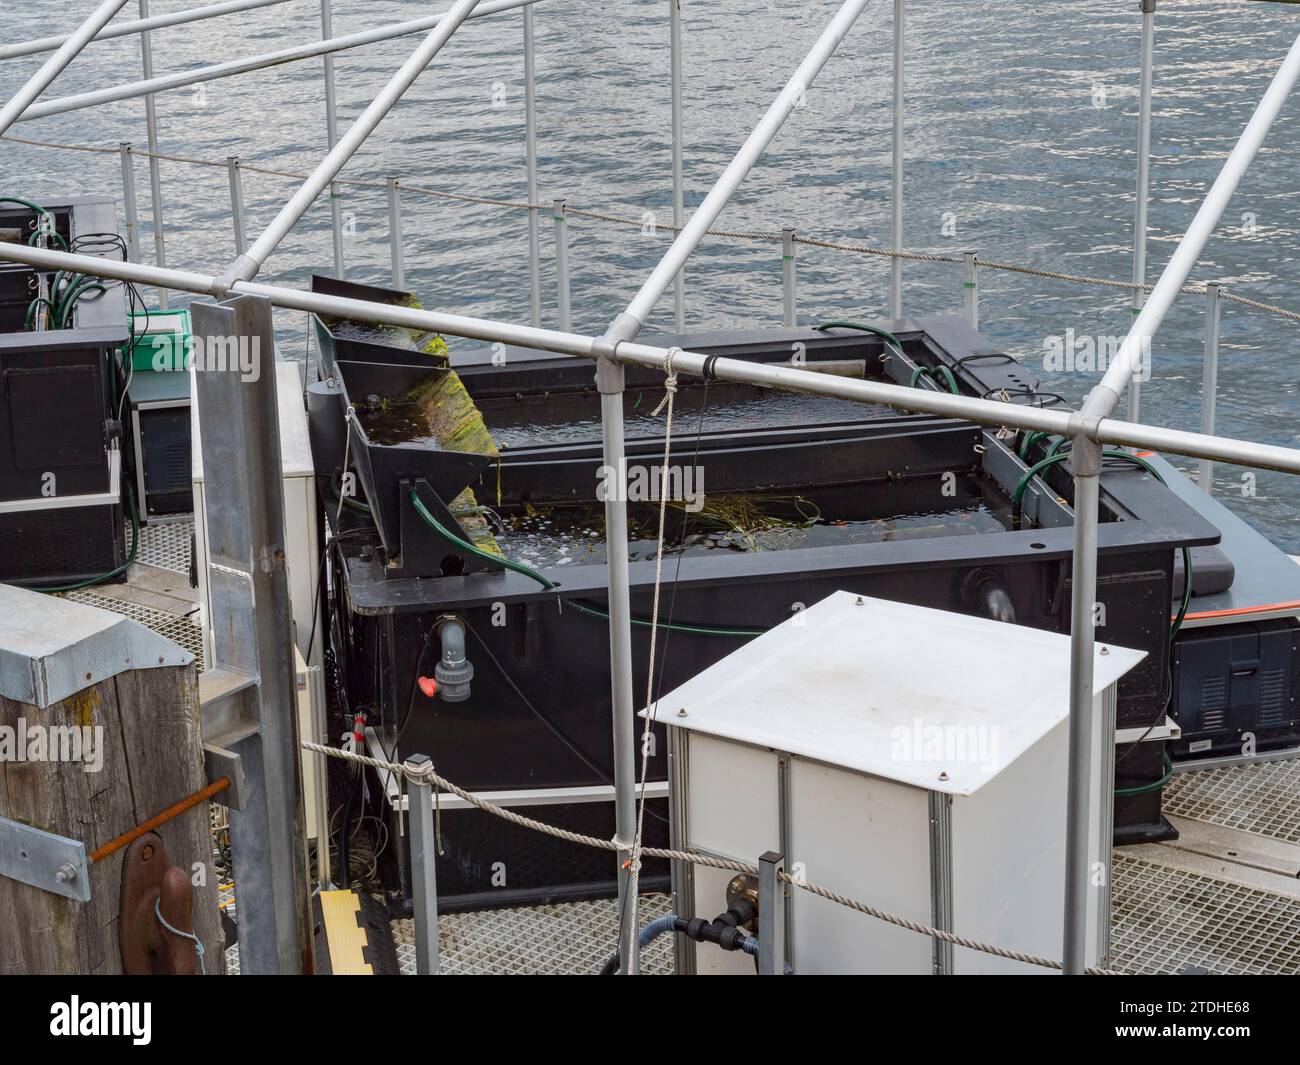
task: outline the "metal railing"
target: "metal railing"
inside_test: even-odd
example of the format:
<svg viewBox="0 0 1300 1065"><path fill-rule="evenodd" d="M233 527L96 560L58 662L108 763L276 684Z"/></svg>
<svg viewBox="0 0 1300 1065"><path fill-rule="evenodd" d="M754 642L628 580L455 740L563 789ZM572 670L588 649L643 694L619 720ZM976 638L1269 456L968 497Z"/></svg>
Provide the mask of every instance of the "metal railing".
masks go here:
<svg viewBox="0 0 1300 1065"><path fill-rule="evenodd" d="M635 338L651 309L670 286L679 287L683 264L710 233L829 246L791 234L731 234L711 228L728 200L863 9L867 0L846 0L695 213L673 225L677 236L634 299L601 337L529 326L328 296L251 281L255 271L351 157L432 55L477 5L477 0L459 0L348 133L339 140L252 247L217 275L166 268L161 241L160 199L156 179L154 200L157 265L149 266L14 244L0 244L0 258L44 270L61 270L222 298L250 296L278 307L429 330L593 359L602 400L604 464L622 469L622 366L629 364L698 375L727 380L955 417L991 426L1049 432L1071 439L1075 521L1071 617L1071 680L1064 972L1083 973L1085 901L1092 887L1087 870L1086 824L1092 803L1109 799L1089 794L1089 713L1091 704L1100 454L1103 443L1162 450L1204 459L1300 474L1300 450L1117 420L1112 414L1130 381L1138 352L1156 331L1177 294L1186 290L1196 258L1300 73L1300 37L1291 49L1180 244L1144 303L1118 355L1079 413L816 374L795 366L760 365L638 342ZM632 730L631 649L625 493L615 492L606 509L620 889L626 893L636 781ZM161 155L156 146L152 94L166 87L149 71L148 29L141 29L146 69L143 83L33 105L47 86L125 2L111 0L100 6L0 112L0 134L15 121L144 94L149 104L151 176ZM905 259L961 262L968 315L977 314L977 267L983 264L972 252L956 258L903 252L896 205L893 249L843 248ZM895 203L901 205L903 11L895 4ZM621 953L626 973L637 971L635 904L622 906ZM270 810L271 831L281 834L292 809ZM476 14L527 5L523 2L484 4ZM574 210L561 204L554 214L560 227ZM531 55L531 23L525 20L525 48ZM540 209L530 182L529 215ZM529 137L529 166L535 167L535 137ZM679 48L680 23L673 21L672 45ZM680 122L674 122L674 151L680 151ZM140 0L141 22L150 22L146 0ZM238 166L232 168L232 193L238 192ZM1215 307L1222 292L1206 288ZM1135 274L1134 293L1148 291ZM793 288L793 250L788 273ZM383 182L394 198L396 185Z"/></svg>

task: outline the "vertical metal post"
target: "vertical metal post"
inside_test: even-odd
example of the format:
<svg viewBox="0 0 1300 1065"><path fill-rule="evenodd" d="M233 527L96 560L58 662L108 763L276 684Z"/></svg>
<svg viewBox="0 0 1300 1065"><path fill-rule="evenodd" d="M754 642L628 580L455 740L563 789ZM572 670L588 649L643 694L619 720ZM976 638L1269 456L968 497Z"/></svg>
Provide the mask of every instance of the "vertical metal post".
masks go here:
<svg viewBox="0 0 1300 1065"><path fill-rule="evenodd" d="M783 228L782 233L783 288L783 323L786 328L793 328L796 324L796 294L795 249L794 237L796 230L792 228Z"/></svg>
<svg viewBox="0 0 1300 1065"><path fill-rule="evenodd" d="M686 851L691 844L687 815L689 776L689 740L683 729L672 727L666 729L668 742L669 788L670 848ZM673 913L689 919L694 916L694 867L690 862L672 861L671 866L671 886ZM674 933L674 974L679 975L696 975L695 943L682 933Z"/></svg>
<svg viewBox="0 0 1300 1065"><path fill-rule="evenodd" d="M244 221L244 204L241 169L238 156L228 156L227 163L232 211L232 220L234 229L236 254L241 255L245 252L246 243Z"/></svg>
<svg viewBox="0 0 1300 1065"><path fill-rule="evenodd" d="M966 319L973 329L979 330L979 296L976 251L965 251L963 255L963 274L964 314Z"/></svg>
<svg viewBox="0 0 1300 1065"><path fill-rule="evenodd" d="M525 105L527 198L530 205L539 204L536 116L535 29L533 6L530 4L523 9L524 33ZM533 326L541 326L540 214L540 208L531 205L528 212L530 283L530 321Z"/></svg>
<svg viewBox="0 0 1300 1065"><path fill-rule="evenodd" d="M758 891L759 895L758 969L759 975L785 975L785 886L781 879L785 864L784 856L774 852L765 852L759 859Z"/></svg>
<svg viewBox="0 0 1300 1065"><path fill-rule="evenodd" d="M553 217L555 226L556 260L560 330L568 332L571 328L571 308L566 215L566 200L556 198L553 202Z"/></svg>
<svg viewBox="0 0 1300 1065"><path fill-rule="evenodd" d="M1206 322L1205 329L1201 432L1213 436L1215 432L1222 287L1215 282L1206 285ZM1213 460L1202 458L1199 463L1198 485L1208 494L1212 494Z"/></svg>
<svg viewBox="0 0 1300 1065"><path fill-rule="evenodd" d="M153 93L145 96L146 112L147 140L149 159L152 217L156 265L161 269L166 268L166 262L159 152L155 98ZM140 34L143 79L147 81L153 78L153 65L151 32L145 31ZM169 295L167 289L159 287L156 291L160 310L169 310ZM149 17L149 0L138 0L138 9L141 20Z"/></svg>
<svg viewBox="0 0 1300 1065"><path fill-rule="evenodd" d="M204 740L239 755L246 785L242 807L230 811L234 877L239 885L241 973L312 973L314 966L297 715L284 710L296 704L291 607L283 546L285 542L272 309L267 298L242 296L220 304L197 302L191 305L196 349L196 391L205 482L204 493L213 660L203 678L235 700L227 712L204 720ZM197 352L225 354L226 358L197 358Z"/></svg>
<svg viewBox="0 0 1300 1065"><path fill-rule="evenodd" d="M683 109L681 0L668 0L670 8L670 43L672 137L673 197L673 222L675 226L682 226L684 219ZM685 268L679 270L674 280L674 305L675 329L678 334L685 332Z"/></svg>
<svg viewBox="0 0 1300 1065"><path fill-rule="evenodd" d="M603 464L608 473L605 505L611 674L612 722L617 839L628 847L618 852L619 940L623 974L632 975L639 973L639 948L635 909L630 898L630 848L636 833L636 792L635 725L631 660L630 593L628 563L628 523L626 499L623 411L624 367L604 356L597 361L596 384L601 397Z"/></svg>
<svg viewBox="0 0 1300 1065"><path fill-rule="evenodd" d="M388 180L388 195L390 234L389 238L392 269L392 285L397 290L405 290L404 253L399 183L395 177Z"/></svg>
<svg viewBox="0 0 1300 1065"><path fill-rule="evenodd" d="M1074 437L1070 460L1074 474L1074 531L1072 577L1069 734L1063 965L1064 974L1082 974L1086 965L1088 901L1092 886L1089 865L1089 829L1091 810L1091 765L1093 730L1094 605L1096 596L1099 489L1101 445L1081 433ZM1097 796L1098 801L1109 802L1110 796Z"/></svg>
<svg viewBox="0 0 1300 1065"><path fill-rule="evenodd" d="M332 151L337 143L337 117L334 64L333 53L326 53L323 57L327 136L327 148ZM330 183L330 197L333 239L334 271L336 277L344 278L344 260L340 187L336 180ZM332 24L332 0L321 0L321 33L323 41L333 37Z"/></svg>
<svg viewBox="0 0 1300 1065"><path fill-rule="evenodd" d="M903 135L904 95L904 0L894 0L894 79L892 157L892 249L897 252L903 249ZM891 261L890 306L891 319L897 320L902 317L902 260L895 256Z"/></svg>
<svg viewBox="0 0 1300 1065"><path fill-rule="evenodd" d="M133 152L132 144L121 141L120 148L124 210L126 229L126 238L129 261L139 262L139 224Z"/></svg>
<svg viewBox="0 0 1300 1065"><path fill-rule="evenodd" d="M417 975L439 975L438 908L436 877L437 840L434 821L432 784L417 777L432 764L427 755L418 754L405 759L405 768L418 776L407 778L407 809L410 840L410 856Z"/></svg>
<svg viewBox="0 0 1300 1065"><path fill-rule="evenodd" d="M1156 0L1139 0L1142 17L1140 75L1139 134L1133 265L1133 281L1139 285L1145 282L1148 218L1150 143L1153 82L1154 30ZM1135 375L1129 382L1128 397L1128 420L1136 422L1140 417L1140 382ZM1131 307L1135 316L1140 312L1145 301L1145 291L1140 288L1134 288Z"/></svg>

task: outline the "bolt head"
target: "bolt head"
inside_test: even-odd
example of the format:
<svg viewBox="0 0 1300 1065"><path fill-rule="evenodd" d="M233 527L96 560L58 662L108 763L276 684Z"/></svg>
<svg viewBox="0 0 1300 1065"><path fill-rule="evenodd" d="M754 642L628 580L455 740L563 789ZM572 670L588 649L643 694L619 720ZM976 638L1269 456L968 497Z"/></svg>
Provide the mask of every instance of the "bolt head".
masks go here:
<svg viewBox="0 0 1300 1065"><path fill-rule="evenodd" d="M686 708L682 707L677 712L677 717L683 717L687 716L687 712Z"/></svg>

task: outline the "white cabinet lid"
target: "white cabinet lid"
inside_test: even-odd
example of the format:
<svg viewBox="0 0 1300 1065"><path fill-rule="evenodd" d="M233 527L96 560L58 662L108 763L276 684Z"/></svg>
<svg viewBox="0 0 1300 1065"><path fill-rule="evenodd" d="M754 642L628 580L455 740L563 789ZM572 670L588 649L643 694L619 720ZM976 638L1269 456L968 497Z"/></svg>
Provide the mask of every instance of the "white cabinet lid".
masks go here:
<svg viewBox="0 0 1300 1065"><path fill-rule="evenodd" d="M668 725L787 752L923 788L960 795L972 794L1068 716L1070 640L1068 636L976 617L859 596L841 590L757 638L659 700L655 719ZM1094 694L1104 691L1145 657L1144 652L1098 643L1094 655Z"/></svg>

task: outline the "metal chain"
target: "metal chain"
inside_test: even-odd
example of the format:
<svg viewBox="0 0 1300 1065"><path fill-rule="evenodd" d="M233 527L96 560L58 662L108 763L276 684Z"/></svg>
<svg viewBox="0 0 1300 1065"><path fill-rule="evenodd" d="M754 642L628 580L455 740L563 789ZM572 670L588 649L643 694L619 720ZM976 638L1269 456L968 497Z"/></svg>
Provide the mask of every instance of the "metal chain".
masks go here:
<svg viewBox="0 0 1300 1065"><path fill-rule="evenodd" d="M1154 284L1093 277L976 257L974 265L987 269L1089 286L1151 292ZM858 243L796 235L792 237L795 243L822 249L908 261L959 264L965 260L960 256L889 249ZM439 190L398 180L397 188L431 198L476 205L526 210L548 210L550 203L533 203L525 199L498 198ZM642 217L567 206L565 215L614 225L643 227L645 223ZM99 154L117 154L121 147L72 144L31 139L5 134L1 139L25 145ZM1223 299L1292 321L1300 322L1300 312L1240 295L1230 290L1222 293ZM764 242L780 242L783 238L781 231L708 229L706 234L714 238ZM164 161L225 169L228 162L132 148L133 155ZM245 163L241 160L240 167L244 172L298 181L307 180L308 174ZM335 184L374 189L387 189L388 182L382 179L348 178L335 178ZM1183 294L1205 295L1206 283L1195 282L1180 288ZM684 225L655 221L654 227L672 233L680 232Z"/></svg>
<svg viewBox="0 0 1300 1065"><path fill-rule="evenodd" d="M329 757L352 762L395 773L415 783L431 785L455 795L481 810L517 825L566 841L612 852L625 850L627 843L579 834L523 816L479 798L442 777L427 763L418 769L306 741L300 741L302 748ZM887 923L969 949L1015 961L1055 970L1063 969L1062 962L980 942L895 915L784 872L781 880L819 897ZM759 872L756 865L695 852L645 847L640 850L643 855L756 876ZM1098 967L1087 967L1085 972L1090 975L1125 975L1117 971Z"/></svg>

